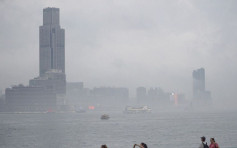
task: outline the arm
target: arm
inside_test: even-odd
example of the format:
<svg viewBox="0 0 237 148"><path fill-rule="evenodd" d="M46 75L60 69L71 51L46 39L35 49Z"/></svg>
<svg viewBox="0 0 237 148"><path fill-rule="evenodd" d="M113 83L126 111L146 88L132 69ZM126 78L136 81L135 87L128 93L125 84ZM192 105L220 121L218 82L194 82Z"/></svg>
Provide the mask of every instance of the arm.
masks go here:
<svg viewBox="0 0 237 148"><path fill-rule="evenodd" d="M139 148L143 148L139 145L137 144L134 144L133 148L135 148L137 145Z"/></svg>

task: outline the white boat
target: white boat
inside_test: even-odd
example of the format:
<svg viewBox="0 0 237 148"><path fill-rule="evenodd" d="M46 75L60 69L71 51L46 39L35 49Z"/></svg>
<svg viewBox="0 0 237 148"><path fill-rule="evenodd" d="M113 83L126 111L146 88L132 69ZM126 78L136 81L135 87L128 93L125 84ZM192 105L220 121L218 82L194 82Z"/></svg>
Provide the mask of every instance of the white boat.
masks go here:
<svg viewBox="0 0 237 148"><path fill-rule="evenodd" d="M151 108L150 108L147 106L139 107L135 107L127 106L124 111L124 113L150 113L151 112Z"/></svg>
<svg viewBox="0 0 237 148"><path fill-rule="evenodd" d="M101 120L108 120L110 118L109 115L105 114L104 113L101 117Z"/></svg>

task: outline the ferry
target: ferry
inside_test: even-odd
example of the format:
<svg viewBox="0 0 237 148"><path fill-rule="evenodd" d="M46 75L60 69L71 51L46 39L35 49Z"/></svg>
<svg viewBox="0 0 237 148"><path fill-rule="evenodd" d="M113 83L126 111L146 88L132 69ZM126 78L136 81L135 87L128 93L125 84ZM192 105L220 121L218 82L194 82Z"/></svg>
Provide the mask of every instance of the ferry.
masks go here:
<svg viewBox="0 0 237 148"><path fill-rule="evenodd" d="M150 108L147 106L139 107L135 107L127 106L124 111L124 113L151 113L151 108Z"/></svg>

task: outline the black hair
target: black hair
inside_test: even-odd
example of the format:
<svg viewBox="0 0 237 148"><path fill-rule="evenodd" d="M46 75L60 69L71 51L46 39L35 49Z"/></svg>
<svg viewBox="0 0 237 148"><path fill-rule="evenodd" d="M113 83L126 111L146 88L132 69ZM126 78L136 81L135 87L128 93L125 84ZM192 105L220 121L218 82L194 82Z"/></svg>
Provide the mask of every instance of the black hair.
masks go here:
<svg viewBox="0 0 237 148"><path fill-rule="evenodd" d="M215 142L215 140L216 139L212 138L211 139Z"/></svg>
<svg viewBox="0 0 237 148"><path fill-rule="evenodd" d="M201 140L204 141L207 139L205 137L201 137Z"/></svg>
<svg viewBox="0 0 237 148"><path fill-rule="evenodd" d="M101 148L107 148L107 146L105 145L101 145Z"/></svg>
<svg viewBox="0 0 237 148"><path fill-rule="evenodd" d="M144 148L148 148L146 144L145 143L141 143L141 144Z"/></svg>

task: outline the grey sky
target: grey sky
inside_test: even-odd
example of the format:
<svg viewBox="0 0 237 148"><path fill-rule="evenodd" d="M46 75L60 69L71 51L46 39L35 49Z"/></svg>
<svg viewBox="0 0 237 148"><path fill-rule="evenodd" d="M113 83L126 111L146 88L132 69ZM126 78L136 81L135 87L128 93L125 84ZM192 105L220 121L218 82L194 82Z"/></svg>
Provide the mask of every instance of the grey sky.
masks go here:
<svg viewBox="0 0 237 148"><path fill-rule="evenodd" d="M213 98L220 99L236 99L235 95L237 80L237 69L236 65L237 61L237 41L237 1L233 0L198 0L194 1L190 0L102 0L95 1L89 0L54 0L50 1L42 0L0 0L0 67L1 71L0 76L0 88L3 89L12 85L21 83L27 84L29 79L38 76L38 65L39 61L38 57L38 34L39 26L42 25L42 9L46 7L56 7L60 8L61 27L65 29L66 33L66 72L68 81L83 81L86 87L101 86L122 86L129 87L133 92L136 86L155 87L160 87L167 91L185 92L189 98L192 92L192 70L202 67L206 69L206 89L212 91Z"/></svg>

